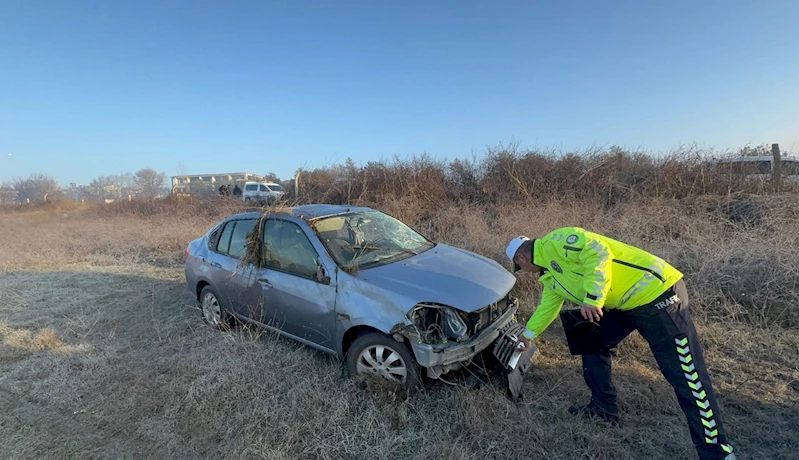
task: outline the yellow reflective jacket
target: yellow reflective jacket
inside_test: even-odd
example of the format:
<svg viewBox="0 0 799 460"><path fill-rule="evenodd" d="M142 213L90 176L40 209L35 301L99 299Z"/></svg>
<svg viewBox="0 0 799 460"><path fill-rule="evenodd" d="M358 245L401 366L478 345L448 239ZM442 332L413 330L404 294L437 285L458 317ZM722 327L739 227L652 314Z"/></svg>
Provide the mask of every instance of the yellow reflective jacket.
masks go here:
<svg viewBox="0 0 799 460"><path fill-rule="evenodd" d="M629 310L650 303L681 279L683 274L660 258L643 250L601 235L576 227L566 227L555 230L534 242L533 263L546 270L539 278L543 285L541 302L529 320L524 335L530 339L542 333L556 318L566 299L578 305L585 304L607 309Z"/></svg>

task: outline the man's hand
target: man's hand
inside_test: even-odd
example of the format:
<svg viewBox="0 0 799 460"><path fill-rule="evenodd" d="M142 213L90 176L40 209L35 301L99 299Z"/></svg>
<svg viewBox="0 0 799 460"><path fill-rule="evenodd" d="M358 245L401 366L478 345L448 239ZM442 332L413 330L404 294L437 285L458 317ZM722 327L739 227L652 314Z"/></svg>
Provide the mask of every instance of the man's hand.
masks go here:
<svg viewBox="0 0 799 460"><path fill-rule="evenodd" d="M519 340L518 340L516 345L517 347L520 343L524 345L523 346L522 349L527 350L531 349L531 340L523 336L520 336Z"/></svg>
<svg viewBox="0 0 799 460"><path fill-rule="evenodd" d="M601 317L603 316L603 312L601 308L586 304L583 304L581 308L581 314L583 318L591 322L600 321Z"/></svg>

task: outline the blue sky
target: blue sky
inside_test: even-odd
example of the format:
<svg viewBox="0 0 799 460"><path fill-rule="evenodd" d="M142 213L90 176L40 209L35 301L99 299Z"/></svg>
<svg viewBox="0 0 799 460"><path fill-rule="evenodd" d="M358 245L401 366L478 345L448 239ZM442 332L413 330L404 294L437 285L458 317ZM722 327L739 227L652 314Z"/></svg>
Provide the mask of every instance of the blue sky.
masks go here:
<svg viewBox="0 0 799 460"><path fill-rule="evenodd" d="M784 150L799 151L799 2L794 0L618 1L581 0L501 1L174 1L56 1L0 0L0 181L37 172L50 174L62 183L88 183L93 177L151 167L174 176L181 164L187 173L248 171L290 177L298 167L312 168L352 158L358 163L424 153L441 158L469 157L488 146L517 141L523 147L576 149L617 144L658 153L689 142L725 150L745 145L779 142Z"/></svg>

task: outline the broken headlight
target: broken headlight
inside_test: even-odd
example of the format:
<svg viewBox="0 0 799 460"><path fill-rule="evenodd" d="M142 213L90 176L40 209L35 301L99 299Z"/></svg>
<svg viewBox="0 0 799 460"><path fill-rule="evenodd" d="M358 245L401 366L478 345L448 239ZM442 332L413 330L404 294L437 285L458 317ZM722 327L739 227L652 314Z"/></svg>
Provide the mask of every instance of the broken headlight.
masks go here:
<svg viewBox="0 0 799 460"><path fill-rule="evenodd" d="M442 343L449 341L462 341L468 338L468 328L461 313L454 308L444 305L423 303L415 306L408 315L419 333L422 342L431 344Z"/></svg>

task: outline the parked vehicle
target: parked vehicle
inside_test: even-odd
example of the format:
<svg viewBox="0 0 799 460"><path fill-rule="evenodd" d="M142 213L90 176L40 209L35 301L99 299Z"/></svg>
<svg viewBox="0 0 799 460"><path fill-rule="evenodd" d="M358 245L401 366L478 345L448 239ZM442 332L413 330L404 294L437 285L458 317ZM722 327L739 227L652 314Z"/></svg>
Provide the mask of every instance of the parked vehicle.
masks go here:
<svg viewBox="0 0 799 460"><path fill-rule="evenodd" d="M270 182L259 182L250 181L245 182L242 194L242 198L247 202L268 204L272 204L279 200L285 193L285 189L281 185Z"/></svg>
<svg viewBox="0 0 799 460"><path fill-rule="evenodd" d="M707 165L725 169L722 170L729 171L733 174L752 180L767 181L771 179L773 168L773 156L740 156L711 160ZM786 156L780 159L781 174L782 178L788 182L799 183L799 158Z"/></svg>
<svg viewBox="0 0 799 460"><path fill-rule="evenodd" d="M507 369L509 379L520 388L521 374L526 373L535 350L514 349L517 336L525 327L515 320L519 301L509 294L517 281L513 274L492 259L430 240L391 216L369 208L322 205L307 205L266 213L243 213L226 218L188 245L185 269L187 286L199 301L204 321L217 328L227 328L234 319L269 329L309 346L334 355L345 362L350 375L376 374L411 389L419 384L423 369L429 377L437 378L468 363L486 350Z"/></svg>

